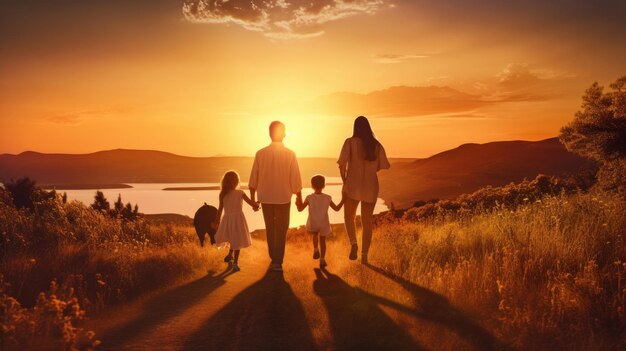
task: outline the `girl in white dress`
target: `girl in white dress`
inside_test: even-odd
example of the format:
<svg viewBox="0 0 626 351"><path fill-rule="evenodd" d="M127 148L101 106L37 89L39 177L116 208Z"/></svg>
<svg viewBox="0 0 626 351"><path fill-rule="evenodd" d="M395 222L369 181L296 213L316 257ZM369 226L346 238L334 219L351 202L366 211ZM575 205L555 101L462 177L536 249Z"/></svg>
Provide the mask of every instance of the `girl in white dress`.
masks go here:
<svg viewBox="0 0 626 351"><path fill-rule="evenodd" d="M238 261L240 249L245 248L251 245L251 240L249 231L245 217L242 209L243 201L247 202L257 212L260 206L251 200L242 190L238 189L239 177L237 173L233 171L229 171L224 174L221 183L221 190L219 196L219 205L217 218L218 224L218 229L216 233L215 238L217 244L230 243L230 250L224 261L233 265L233 271L240 271Z"/></svg>
<svg viewBox="0 0 626 351"><path fill-rule="evenodd" d="M311 183L314 193L307 196L304 202L298 201L296 203L299 212L303 211L308 205L309 209L309 213L306 225L307 232L312 235L314 250L313 259L320 259L320 269L328 266L325 260L326 248L326 236L331 233L331 227L328 214L329 207L338 212L343 207L343 200L337 204L334 203L331 196L321 192L325 187L325 178L321 175L316 175L311 179ZM318 249L318 235L319 237L320 249Z"/></svg>

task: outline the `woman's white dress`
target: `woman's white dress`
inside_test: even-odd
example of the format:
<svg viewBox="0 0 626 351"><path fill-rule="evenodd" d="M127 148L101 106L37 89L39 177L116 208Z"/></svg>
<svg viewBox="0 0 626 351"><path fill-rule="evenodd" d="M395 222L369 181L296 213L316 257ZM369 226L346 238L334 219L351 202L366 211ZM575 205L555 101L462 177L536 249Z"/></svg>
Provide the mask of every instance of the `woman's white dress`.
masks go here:
<svg viewBox="0 0 626 351"><path fill-rule="evenodd" d="M345 140L337 163L341 166L347 168L347 177L344 183L342 191L351 199L368 203L376 203L379 190L379 184L377 174L378 170L390 168L390 164L387 158L384 148L379 143L376 147L376 160L370 161L365 159L365 151L360 138L352 137Z"/></svg>
<svg viewBox="0 0 626 351"><path fill-rule="evenodd" d="M227 193L223 200L223 216L216 234L215 237L217 245L220 245L224 243L229 243L232 250L237 250L251 246L251 239L247 223L242 209L243 203L243 190L235 189Z"/></svg>

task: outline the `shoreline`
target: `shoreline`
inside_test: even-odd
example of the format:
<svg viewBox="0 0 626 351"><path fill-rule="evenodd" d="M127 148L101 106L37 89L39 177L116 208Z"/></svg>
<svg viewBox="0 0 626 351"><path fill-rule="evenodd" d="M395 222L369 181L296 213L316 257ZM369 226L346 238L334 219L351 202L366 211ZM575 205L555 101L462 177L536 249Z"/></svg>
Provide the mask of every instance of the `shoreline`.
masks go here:
<svg viewBox="0 0 626 351"><path fill-rule="evenodd" d="M126 189L133 188L133 186L127 184L119 183L110 183L106 184L47 184L39 185L40 188L47 190L97 190L120 189Z"/></svg>

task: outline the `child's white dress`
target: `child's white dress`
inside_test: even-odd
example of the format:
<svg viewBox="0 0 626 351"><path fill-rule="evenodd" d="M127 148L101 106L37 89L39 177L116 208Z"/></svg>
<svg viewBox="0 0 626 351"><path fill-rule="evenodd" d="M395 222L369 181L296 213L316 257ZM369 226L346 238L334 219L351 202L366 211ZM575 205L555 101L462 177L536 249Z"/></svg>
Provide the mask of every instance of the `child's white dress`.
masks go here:
<svg viewBox="0 0 626 351"><path fill-rule="evenodd" d="M331 229L328 212L332 197L324 193L318 194L314 193L307 196L306 199L309 204L309 214L306 225L307 231L313 233L319 233L320 236L326 236L331 233Z"/></svg>
<svg viewBox="0 0 626 351"><path fill-rule="evenodd" d="M216 233L215 238L217 245L225 243L230 243L230 249L237 250L251 246L251 240L249 231L245 217L242 209L243 201L243 191L236 189L227 193L223 200L223 215L218 229Z"/></svg>

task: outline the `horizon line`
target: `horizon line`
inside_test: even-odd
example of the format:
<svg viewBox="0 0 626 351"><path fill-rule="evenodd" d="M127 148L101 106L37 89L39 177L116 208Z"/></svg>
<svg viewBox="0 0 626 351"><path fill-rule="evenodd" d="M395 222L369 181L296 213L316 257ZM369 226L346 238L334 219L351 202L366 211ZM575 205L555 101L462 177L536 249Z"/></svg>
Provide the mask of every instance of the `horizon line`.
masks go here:
<svg viewBox="0 0 626 351"><path fill-rule="evenodd" d="M106 152L119 151L153 152L166 153L174 156L192 158L254 158L254 155L247 156L241 155L228 155L218 154L210 156L192 156L179 154L165 150L149 149L115 148L114 148L112 149L106 149L89 152L74 153L62 152L46 152L31 150L27 150L17 153L10 153L8 152L0 153L0 156L18 156L27 153L31 153L47 155L65 155L69 156L82 155L89 155ZM436 152L428 156L421 157L415 156L388 156L388 158L395 159L419 159L428 158L436 155L468 144L483 145L492 143L507 142L517 142L521 141L530 142L539 142L551 139L558 139L558 136L533 140L518 139L506 140L495 140L481 143L473 142L467 142L459 144L454 147ZM334 156L298 156L298 158L307 159L315 158L330 159L337 158Z"/></svg>

